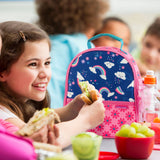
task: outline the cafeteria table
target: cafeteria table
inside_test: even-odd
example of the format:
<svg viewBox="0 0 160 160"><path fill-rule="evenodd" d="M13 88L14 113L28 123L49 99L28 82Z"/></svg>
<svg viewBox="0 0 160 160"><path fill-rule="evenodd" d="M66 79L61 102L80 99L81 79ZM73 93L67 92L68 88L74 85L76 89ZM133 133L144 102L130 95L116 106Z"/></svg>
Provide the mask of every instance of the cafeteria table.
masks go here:
<svg viewBox="0 0 160 160"><path fill-rule="evenodd" d="M115 140L113 139L106 138L104 139L103 139L100 147L100 151L104 151L109 152L117 153L117 152L115 144ZM48 152L43 150L37 150L37 156L38 154L37 160L44 160L48 157L51 157L55 155L56 154L52 152ZM160 145L158 145L157 150L153 150L150 156L147 160L160 160ZM63 151L67 151L72 152L72 147L70 144L70 146L64 149ZM118 160L122 160L123 159L119 157ZM109 160L108 157L107 160Z"/></svg>
<svg viewBox="0 0 160 160"><path fill-rule="evenodd" d="M117 153L117 150L115 144L115 140L113 139L106 138L102 140L102 145L101 143L100 151L114 152ZM160 145L158 146L159 150L157 149L158 150L153 150L149 158L147 159L150 160L160 160ZM70 146L65 149L66 150L72 150L72 147ZM120 160L122 160L122 158L117 159Z"/></svg>

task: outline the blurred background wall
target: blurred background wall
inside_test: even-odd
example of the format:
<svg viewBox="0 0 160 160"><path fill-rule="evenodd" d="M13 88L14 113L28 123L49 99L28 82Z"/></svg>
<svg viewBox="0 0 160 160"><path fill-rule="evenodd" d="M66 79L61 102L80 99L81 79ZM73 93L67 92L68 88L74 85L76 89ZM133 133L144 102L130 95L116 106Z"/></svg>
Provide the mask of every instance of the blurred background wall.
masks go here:
<svg viewBox="0 0 160 160"><path fill-rule="evenodd" d="M145 30L152 21L158 16L160 16L160 0L109 0L110 4L110 9L106 16L118 16L125 20L129 25L132 31L132 37L133 41L139 41ZM34 0L0 0L0 22L1 22L9 20L17 20L29 22L33 23L35 22L37 17L35 9Z"/></svg>

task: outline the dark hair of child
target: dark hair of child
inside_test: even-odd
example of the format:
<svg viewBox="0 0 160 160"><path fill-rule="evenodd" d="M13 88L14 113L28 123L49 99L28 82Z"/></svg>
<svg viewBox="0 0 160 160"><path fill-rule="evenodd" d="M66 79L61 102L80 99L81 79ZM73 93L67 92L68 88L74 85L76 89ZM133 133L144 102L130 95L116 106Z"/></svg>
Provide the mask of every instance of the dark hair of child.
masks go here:
<svg viewBox="0 0 160 160"><path fill-rule="evenodd" d="M39 16L38 25L42 28L49 34L70 34L79 32L84 33L88 31L88 29L93 28L96 30L100 28L102 24L101 25L102 16L108 9L109 7L107 1L109 0L57 0L36 0L36 2L37 12Z"/></svg>

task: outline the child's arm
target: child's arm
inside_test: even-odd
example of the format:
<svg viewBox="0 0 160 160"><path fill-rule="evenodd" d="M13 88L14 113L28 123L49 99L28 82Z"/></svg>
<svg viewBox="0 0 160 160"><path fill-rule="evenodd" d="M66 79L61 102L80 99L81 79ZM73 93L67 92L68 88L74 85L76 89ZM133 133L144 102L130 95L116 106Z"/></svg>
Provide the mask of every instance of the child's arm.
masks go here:
<svg viewBox="0 0 160 160"><path fill-rule="evenodd" d="M71 137L72 137L82 132L84 132L99 125L99 124L103 122L105 114L105 109L103 104L101 101L101 99L98 100L93 103L94 104L88 105L84 105L80 111L77 117L74 119L70 121L62 122L55 125L59 128L60 134L60 135L57 139L58 143L63 147L61 148L67 147L70 143L71 145Z"/></svg>
<svg viewBox="0 0 160 160"><path fill-rule="evenodd" d="M83 100L81 99L81 95L76 96L70 103L69 102L66 106L59 108L55 109L55 112L60 116L60 120L63 121L61 122L71 120L75 118L78 114L84 104Z"/></svg>

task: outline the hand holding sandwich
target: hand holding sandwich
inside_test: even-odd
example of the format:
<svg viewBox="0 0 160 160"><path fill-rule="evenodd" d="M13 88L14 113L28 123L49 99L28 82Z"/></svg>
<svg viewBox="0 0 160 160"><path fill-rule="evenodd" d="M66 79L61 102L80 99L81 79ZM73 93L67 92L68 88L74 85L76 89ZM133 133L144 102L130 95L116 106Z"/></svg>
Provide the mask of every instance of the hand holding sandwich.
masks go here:
<svg viewBox="0 0 160 160"><path fill-rule="evenodd" d="M55 125L59 128L60 134L60 135L57 139L60 145L64 148L71 144L71 137L72 137L82 132L84 132L95 127L96 127L103 122L105 115L105 110L104 105L102 102L102 97L96 90L97 96L97 100L94 101L90 104L85 103L83 99L81 98L82 94L78 95L69 103L64 107L57 109L56 110L62 121L62 122L57 124Z"/></svg>
<svg viewBox="0 0 160 160"><path fill-rule="evenodd" d="M84 105L80 111L78 116L84 119L85 119L86 122L85 122L88 127L88 129L90 129L94 128L103 122L105 115L105 111L104 104L102 102L102 97L99 97L98 100L97 100L90 105L89 106L86 104Z"/></svg>
<svg viewBox="0 0 160 160"><path fill-rule="evenodd" d="M79 116L84 116L84 119L86 119L86 124L88 121L88 125L90 129L95 127L102 123L104 119L105 115L105 110L104 106L102 102L102 96L94 86L87 81L83 81L79 83L80 89L81 87L82 95L81 93L81 98L84 102L86 104L81 110L79 114ZM90 116L91 114L92 116L92 117ZM90 106L87 106L88 105Z"/></svg>
<svg viewBox="0 0 160 160"><path fill-rule="evenodd" d="M48 126L45 126L43 127L39 130L35 132L30 136L28 136L28 137L37 142L47 143L55 145L58 145L57 140L57 139L59 135L59 131L57 127L55 125L53 130L52 128Z"/></svg>
<svg viewBox="0 0 160 160"><path fill-rule="evenodd" d="M34 143L35 148L37 148L49 150L57 152L61 151L61 147L52 146L54 145L58 145L57 139L59 135L59 131L57 127L54 125L55 121L60 122L59 116L57 115L53 109L48 108L44 108L44 109L35 112L33 116L22 128L17 131L18 134L22 136L26 136L34 140L33 145ZM48 146L47 143L53 145ZM44 142L42 143L36 143L38 142Z"/></svg>

